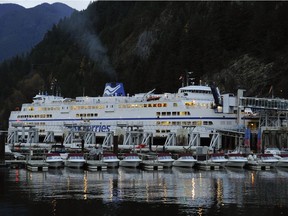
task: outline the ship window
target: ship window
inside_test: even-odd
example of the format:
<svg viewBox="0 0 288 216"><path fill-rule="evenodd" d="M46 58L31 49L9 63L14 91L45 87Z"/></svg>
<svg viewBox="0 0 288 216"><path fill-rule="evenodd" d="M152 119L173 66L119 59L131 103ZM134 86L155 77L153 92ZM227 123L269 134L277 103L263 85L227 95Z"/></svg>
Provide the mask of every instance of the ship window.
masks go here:
<svg viewBox="0 0 288 216"><path fill-rule="evenodd" d="M201 126L202 124L202 122L200 121L192 121L192 125L195 126Z"/></svg>
<svg viewBox="0 0 288 216"><path fill-rule="evenodd" d="M173 103L173 107L178 107L178 104L177 103Z"/></svg>
<svg viewBox="0 0 288 216"><path fill-rule="evenodd" d="M171 125L171 122L167 121L164 121L160 123L162 124L160 125L167 126Z"/></svg>
<svg viewBox="0 0 288 216"><path fill-rule="evenodd" d="M160 116L160 112L156 112L156 116Z"/></svg>
<svg viewBox="0 0 288 216"><path fill-rule="evenodd" d="M213 122L211 121L203 121L203 125L213 125Z"/></svg>

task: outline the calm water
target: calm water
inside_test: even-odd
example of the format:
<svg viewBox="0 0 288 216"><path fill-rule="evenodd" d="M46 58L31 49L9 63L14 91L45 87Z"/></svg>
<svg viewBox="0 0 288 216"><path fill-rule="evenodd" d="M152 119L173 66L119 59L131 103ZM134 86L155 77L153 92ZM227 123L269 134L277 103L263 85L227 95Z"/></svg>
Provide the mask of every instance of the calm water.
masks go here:
<svg viewBox="0 0 288 216"><path fill-rule="evenodd" d="M143 215L147 216L156 215L235 215L270 215L288 215L288 170L257 171L237 170L226 169L219 171L202 171L174 168L163 171L145 171L121 168L113 170L92 172L65 168L57 170L50 170L46 172L31 172L24 169L0 169L0 216L7 216L17 215L26 216L47 216L53 215L57 216L92 215Z"/></svg>

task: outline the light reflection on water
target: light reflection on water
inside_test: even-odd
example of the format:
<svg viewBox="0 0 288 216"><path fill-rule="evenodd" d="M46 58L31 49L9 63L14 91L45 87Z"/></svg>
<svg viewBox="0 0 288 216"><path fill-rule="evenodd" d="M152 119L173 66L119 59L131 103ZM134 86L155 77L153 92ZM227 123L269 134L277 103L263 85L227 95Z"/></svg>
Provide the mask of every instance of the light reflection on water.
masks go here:
<svg viewBox="0 0 288 216"><path fill-rule="evenodd" d="M38 203L50 209L45 215L63 215L63 208L70 210L74 213L76 206L85 206L87 215L93 215L95 204L99 205L98 209L107 215L128 215L130 210L139 211L137 215L143 215L147 212L163 213L164 207L168 215L209 215L230 215L237 209L237 215L248 215L248 211L257 209L256 214L263 215L271 214L271 210L266 210L272 208L274 212L288 216L288 187L286 183L288 179L288 174L287 170L254 171L227 169L216 171L199 171L174 167L163 171L144 171L137 169L122 168L103 171L92 172L79 169L53 169L46 172L32 172L22 169L13 169L6 171L1 171L0 183L5 182L1 184L0 207L0 215L4 215L12 209L17 204L21 210L28 208L29 214L22 213L17 215L33 215L34 207L28 207L32 203Z"/></svg>

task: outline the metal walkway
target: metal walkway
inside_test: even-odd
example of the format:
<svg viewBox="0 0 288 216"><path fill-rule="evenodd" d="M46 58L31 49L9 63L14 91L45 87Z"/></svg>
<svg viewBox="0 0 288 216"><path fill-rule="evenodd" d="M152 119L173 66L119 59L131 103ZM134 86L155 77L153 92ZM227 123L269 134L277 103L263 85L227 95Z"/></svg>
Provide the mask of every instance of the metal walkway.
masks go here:
<svg viewBox="0 0 288 216"><path fill-rule="evenodd" d="M263 98L245 97L240 97L239 106L245 107L253 109L260 109L271 110L284 111L288 111L288 100L276 98Z"/></svg>

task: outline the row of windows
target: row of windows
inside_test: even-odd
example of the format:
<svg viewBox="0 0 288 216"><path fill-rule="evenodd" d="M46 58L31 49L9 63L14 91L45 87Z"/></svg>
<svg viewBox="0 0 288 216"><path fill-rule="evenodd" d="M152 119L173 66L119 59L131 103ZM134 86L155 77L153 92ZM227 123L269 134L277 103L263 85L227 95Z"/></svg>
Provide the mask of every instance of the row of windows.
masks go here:
<svg viewBox="0 0 288 216"><path fill-rule="evenodd" d="M92 105L94 106L89 105L87 106L71 106L71 110L76 110L91 109L103 109L106 107L103 105Z"/></svg>
<svg viewBox="0 0 288 216"><path fill-rule="evenodd" d="M161 130L157 129L156 132L157 133L170 133L172 131L168 130Z"/></svg>
<svg viewBox="0 0 288 216"><path fill-rule="evenodd" d="M194 126L209 125L213 125L213 122L211 121L202 121L204 122L200 121L158 121L157 120L156 125L167 126L172 126L170 125L174 126L178 125L179 126Z"/></svg>
<svg viewBox="0 0 288 216"><path fill-rule="evenodd" d="M52 111L56 110L56 111L58 110L59 112L60 108L61 107L38 107L38 111ZM23 111L33 111L36 109L33 107L26 107L28 108L23 108ZM65 107L62 107L62 110L66 108L67 109L69 108Z"/></svg>
<svg viewBox="0 0 288 216"><path fill-rule="evenodd" d="M151 103L147 104L121 104L117 107L122 108L142 108L161 107L167 107L167 103ZM71 110L76 110L93 109L105 109L105 106L106 105L88 105L84 106L71 106ZM40 107L39 106L38 111L47 111L60 110L60 107ZM36 109L33 107L26 107L28 108L24 108L23 111L33 111ZM173 103L173 106L176 107L179 105L177 103ZM68 107L62 107L62 109L68 109ZM111 107L113 108L113 105L109 107ZM107 109L108 107L109 106L106 106Z"/></svg>
<svg viewBox="0 0 288 216"><path fill-rule="evenodd" d="M24 119L31 118L52 118L52 114L38 114L34 115L18 115L17 118L21 119L22 118L26 118Z"/></svg>
<svg viewBox="0 0 288 216"><path fill-rule="evenodd" d="M34 126L45 126L45 122L25 122L25 125L29 126L27 125Z"/></svg>
<svg viewBox="0 0 288 216"><path fill-rule="evenodd" d="M193 102L185 102L185 106L192 107L199 107L208 108L212 108L213 107L213 103L208 104L210 103L196 103L192 101Z"/></svg>
<svg viewBox="0 0 288 216"><path fill-rule="evenodd" d="M77 113L76 116L77 117L96 117L99 115L96 113L79 113L81 114Z"/></svg>
<svg viewBox="0 0 288 216"><path fill-rule="evenodd" d="M39 107L38 110L41 111L49 111L52 110L50 111L56 110L60 110L60 107Z"/></svg>
<svg viewBox="0 0 288 216"><path fill-rule="evenodd" d="M150 107L148 108L155 107L167 107L167 103L151 103L147 104L121 104L117 107L122 108L146 108Z"/></svg>
<svg viewBox="0 0 288 216"><path fill-rule="evenodd" d="M191 93L200 93L207 94L211 94L211 91L207 90L181 90L182 93L190 92Z"/></svg>
<svg viewBox="0 0 288 216"><path fill-rule="evenodd" d="M157 112L156 115L159 116L189 116L190 114L190 112L183 111L181 112Z"/></svg>

